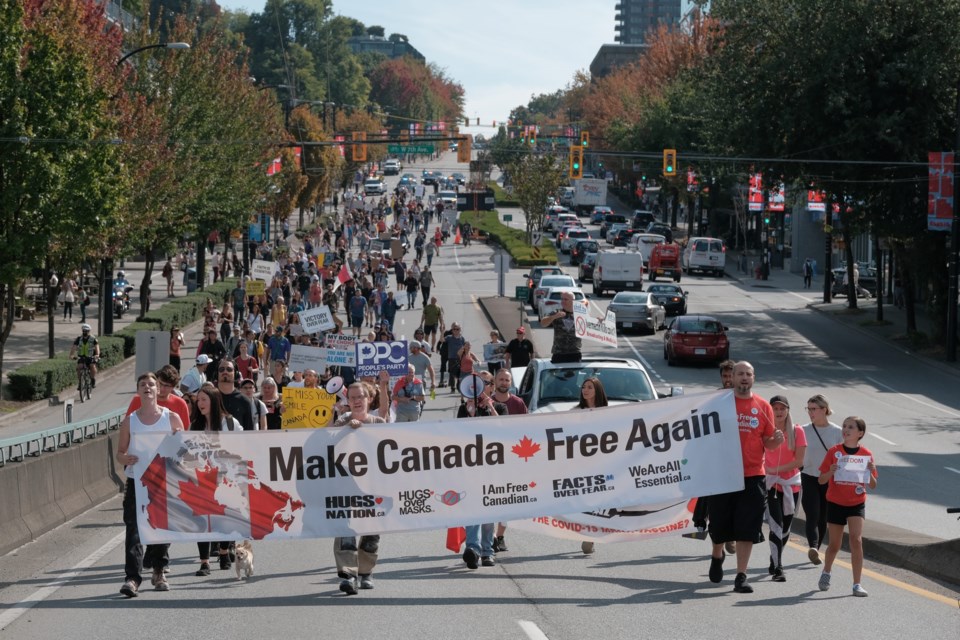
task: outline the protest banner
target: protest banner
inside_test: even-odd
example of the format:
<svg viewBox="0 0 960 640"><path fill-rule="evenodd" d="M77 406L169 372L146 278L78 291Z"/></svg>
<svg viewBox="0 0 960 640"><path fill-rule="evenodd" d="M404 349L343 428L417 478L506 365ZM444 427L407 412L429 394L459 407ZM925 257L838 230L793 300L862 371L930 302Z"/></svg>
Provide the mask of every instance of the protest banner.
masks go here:
<svg viewBox="0 0 960 640"><path fill-rule="evenodd" d="M676 500L668 503L656 505L638 505L557 516L543 516L527 520L511 521L510 528L574 540L588 540L600 543L628 542L646 538L681 535L693 531L692 515L697 498Z"/></svg>
<svg viewBox="0 0 960 640"><path fill-rule="evenodd" d="M605 318L596 318L590 315L588 305L578 302L574 302L575 335L579 338L616 348L618 346L616 328L616 315L612 312L608 311Z"/></svg>
<svg viewBox="0 0 960 640"><path fill-rule="evenodd" d="M326 367L326 349L321 347L316 347L304 345L292 345L288 365L289 372L304 371L311 369L323 374Z"/></svg>
<svg viewBox="0 0 960 640"><path fill-rule="evenodd" d="M266 295L266 282L262 280L247 280L245 287L245 291L248 296Z"/></svg>
<svg viewBox="0 0 960 640"><path fill-rule="evenodd" d="M332 329L336 326L333 316L328 305L322 304L310 309L306 309L298 313L300 324L306 333L315 333Z"/></svg>
<svg viewBox="0 0 960 640"><path fill-rule="evenodd" d="M233 538L276 539L323 537L446 528L477 523L540 518L592 526L598 520L612 523L610 534L682 527L691 498L739 490L743 487L739 432L732 390L724 390L660 400L578 412L378 425L374 427L259 432L215 432L141 433L132 435L130 452L139 459L130 472L136 486L140 536L144 544ZM301 389L295 389L295 417L311 411ZM551 523L544 532L564 529Z"/></svg>
<svg viewBox="0 0 960 640"><path fill-rule="evenodd" d="M356 355L355 346L358 341L357 337L352 335L336 334L326 334L325 341L325 345L327 350L326 359L328 367L337 366L343 366L352 367L356 366Z"/></svg>
<svg viewBox="0 0 960 640"><path fill-rule="evenodd" d="M391 377L407 375L407 360L408 350L406 341L379 341L377 342L364 342L356 344L356 377L375 376L382 370L386 370Z"/></svg>
<svg viewBox="0 0 960 640"><path fill-rule="evenodd" d="M301 387L293 388L288 386L283 388L282 397L284 408L282 416L282 429L312 429L328 427L332 424L333 416L333 408L336 402L336 396L330 394L324 389L308 389Z"/></svg>
<svg viewBox="0 0 960 640"><path fill-rule="evenodd" d="M251 273L253 279L268 282L272 280L277 270L277 265L275 262L262 260L252 260Z"/></svg>

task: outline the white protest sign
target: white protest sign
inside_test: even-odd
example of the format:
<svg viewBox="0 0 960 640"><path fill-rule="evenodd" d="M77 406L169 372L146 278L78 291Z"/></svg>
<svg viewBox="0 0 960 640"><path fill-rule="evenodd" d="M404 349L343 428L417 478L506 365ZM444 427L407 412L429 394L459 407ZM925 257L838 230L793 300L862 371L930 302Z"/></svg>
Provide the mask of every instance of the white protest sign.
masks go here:
<svg viewBox="0 0 960 640"><path fill-rule="evenodd" d="M262 260L252 260L251 273L253 279L268 282L272 280L277 270L277 264L274 262Z"/></svg>
<svg viewBox="0 0 960 640"><path fill-rule="evenodd" d="M588 313L586 304L575 302L574 309L575 334L579 338L617 348L616 318L614 313L608 311L605 318L595 318Z"/></svg>
<svg viewBox="0 0 960 640"><path fill-rule="evenodd" d="M300 323L306 333L315 333L332 329L336 326L331 312L328 305L322 304L318 306L298 312Z"/></svg>
<svg viewBox="0 0 960 640"><path fill-rule="evenodd" d="M303 345L293 345L291 348L288 370L292 372L299 371L304 371L311 369L322 373L326 367L326 350L321 347L315 347Z"/></svg>
<svg viewBox="0 0 960 640"><path fill-rule="evenodd" d="M357 342L357 336L339 334L327 334L325 338L325 343L327 350L327 366L341 366L354 367L356 364L356 355L355 346Z"/></svg>
<svg viewBox="0 0 960 640"><path fill-rule="evenodd" d="M834 481L841 483L847 483L864 484L869 482L870 473L867 466L871 456L865 456L850 455L846 456L840 456L837 460L838 467L834 475Z"/></svg>

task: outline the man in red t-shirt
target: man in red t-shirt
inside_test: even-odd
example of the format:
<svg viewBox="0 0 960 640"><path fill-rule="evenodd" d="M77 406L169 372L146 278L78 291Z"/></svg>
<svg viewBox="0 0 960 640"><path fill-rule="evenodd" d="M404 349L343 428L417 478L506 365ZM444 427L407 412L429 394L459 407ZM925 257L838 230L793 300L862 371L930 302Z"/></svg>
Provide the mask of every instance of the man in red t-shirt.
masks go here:
<svg viewBox="0 0 960 640"><path fill-rule="evenodd" d="M764 449L774 450L783 442L783 434L775 426L772 407L766 400L752 393L755 377L753 365L742 360L734 366L734 393L741 447L744 481L744 488L739 491L711 496L709 504L709 531L713 545L709 577L711 582L718 583L722 581L723 546L726 541L736 541L737 573L733 590L739 593L753 593L753 588L746 583L746 571L754 543L763 541L761 531L766 501Z"/></svg>

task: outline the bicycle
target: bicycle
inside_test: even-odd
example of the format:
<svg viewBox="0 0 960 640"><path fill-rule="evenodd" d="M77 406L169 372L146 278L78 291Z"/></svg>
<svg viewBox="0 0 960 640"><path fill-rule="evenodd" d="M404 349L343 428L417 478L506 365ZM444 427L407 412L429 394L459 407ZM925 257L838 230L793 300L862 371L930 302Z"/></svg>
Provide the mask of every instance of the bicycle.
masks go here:
<svg viewBox="0 0 960 640"><path fill-rule="evenodd" d="M78 363L79 386L78 384L79 398L81 403L91 399L93 385L88 362L84 359L80 359Z"/></svg>

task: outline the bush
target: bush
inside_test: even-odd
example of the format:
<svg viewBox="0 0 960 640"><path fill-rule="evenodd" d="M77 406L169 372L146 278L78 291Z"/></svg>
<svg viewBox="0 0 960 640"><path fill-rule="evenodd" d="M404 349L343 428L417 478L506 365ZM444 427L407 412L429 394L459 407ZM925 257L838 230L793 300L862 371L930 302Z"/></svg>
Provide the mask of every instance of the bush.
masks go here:
<svg viewBox="0 0 960 640"><path fill-rule="evenodd" d="M460 222L470 223L477 230L488 233L489 238L488 242L495 242L505 249L512 257L517 266L524 267L557 264L556 250L553 245L548 243L540 247L541 258L533 258L533 248L526 242L526 235L524 231L507 226L500 222L498 212L494 211L466 211L461 213Z"/></svg>
<svg viewBox="0 0 960 640"><path fill-rule="evenodd" d="M498 206L519 208L520 204L513 196L509 194L494 181L488 181L487 186L493 190L496 204Z"/></svg>

